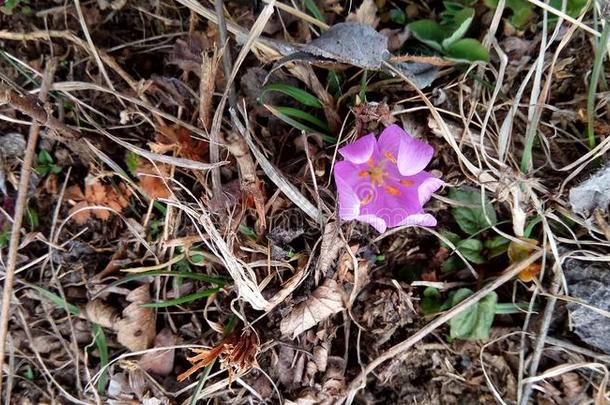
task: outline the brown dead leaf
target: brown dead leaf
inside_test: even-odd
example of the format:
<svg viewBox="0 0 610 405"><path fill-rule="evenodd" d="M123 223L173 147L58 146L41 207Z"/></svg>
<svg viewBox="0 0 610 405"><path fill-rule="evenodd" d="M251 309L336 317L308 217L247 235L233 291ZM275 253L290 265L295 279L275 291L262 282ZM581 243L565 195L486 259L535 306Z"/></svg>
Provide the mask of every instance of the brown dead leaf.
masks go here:
<svg viewBox="0 0 610 405"><path fill-rule="evenodd" d="M167 64L176 65L180 69L187 74L190 73L198 77L201 73L202 52L203 52L211 48L210 40L206 34L201 32L193 32L188 35L187 40L177 39L172 52L167 60Z"/></svg>
<svg viewBox="0 0 610 405"><path fill-rule="evenodd" d="M368 133L376 129L380 126L387 127L395 122L396 118L392 115L391 110L387 103L368 102L359 104L353 107L353 111L356 119L356 133L361 134Z"/></svg>
<svg viewBox="0 0 610 405"><path fill-rule="evenodd" d="M139 158L136 173L140 181L140 185L145 194L154 199L163 198L167 198L171 196L171 192L162 178L169 178L169 166L162 164L157 164L154 166L145 159Z"/></svg>
<svg viewBox="0 0 610 405"><path fill-rule="evenodd" d="M316 283L322 276L326 276L327 271L333 266L339 255L340 250L345 246L345 242L339 237L339 227L337 222L329 222L325 226L321 244L320 253L316 266L314 275Z"/></svg>
<svg viewBox="0 0 610 405"><path fill-rule="evenodd" d="M121 319L114 324L117 331L117 339L119 343L133 351L138 351L150 348L154 341L156 334L156 329L155 310L151 308L142 307L141 304L148 303L151 299L148 284L144 284L130 292L125 299L131 303L123 310Z"/></svg>
<svg viewBox="0 0 610 405"><path fill-rule="evenodd" d="M160 126L155 139L159 144L175 147L179 156L192 160L199 161L203 161L203 159L208 150L208 143L198 139L194 138L189 130L183 127L177 126Z"/></svg>
<svg viewBox="0 0 610 405"><path fill-rule="evenodd" d="M331 279L327 279L321 286L317 288L307 300L295 306L291 312L283 319L280 325L280 330L283 335L290 335L293 339L303 332L309 329L333 315L345 309L344 298L344 292L337 282Z"/></svg>
<svg viewBox="0 0 610 405"><path fill-rule="evenodd" d="M374 28L376 28L379 22L377 15L378 8L374 0L364 0L361 4L356 11L351 13L347 16L346 21L353 21L358 22L372 26Z"/></svg>
<svg viewBox="0 0 610 405"><path fill-rule="evenodd" d="M175 349L169 349L167 350L146 352L139 361L140 366L145 370L156 375L166 376L172 372L174 367L174 363ZM176 338L169 328L165 328L155 337L154 348L173 346L176 342Z"/></svg>
<svg viewBox="0 0 610 405"><path fill-rule="evenodd" d="M100 182L98 178L88 176L85 180L85 186L84 191L77 185L72 186L67 189L64 198L70 201L73 205L70 211L71 214L77 212L72 217L78 224L83 225L93 216L104 221L110 219L111 211L104 209L93 209L76 212L80 209L93 206L104 206L119 212L128 206L128 200L130 192L122 181L116 188L110 185L106 185Z"/></svg>
<svg viewBox="0 0 610 405"><path fill-rule="evenodd" d="M95 323L103 327L111 329L114 327L119 318L119 314L117 312L114 307L104 303L101 299L95 299L87 303L85 311L87 318L93 323Z"/></svg>
<svg viewBox="0 0 610 405"><path fill-rule="evenodd" d="M198 349L192 350L198 354L187 359L193 366L188 370L177 377L177 381L184 381L191 375L211 363L214 359L219 358L223 367L228 369L230 379L233 376L234 370L247 370L256 364L256 355L258 348L258 342L255 334L248 331L240 333L234 331L217 345L210 350Z"/></svg>

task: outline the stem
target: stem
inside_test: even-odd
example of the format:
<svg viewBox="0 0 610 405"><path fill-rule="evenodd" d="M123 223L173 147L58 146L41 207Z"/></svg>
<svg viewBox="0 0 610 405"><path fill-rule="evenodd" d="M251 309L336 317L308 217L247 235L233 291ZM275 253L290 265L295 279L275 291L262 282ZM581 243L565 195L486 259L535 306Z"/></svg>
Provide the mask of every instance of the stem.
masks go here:
<svg viewBox="0 0 610 405"><path fill-rule="evenodd" d="M587 103L587 135L589 143L589 148L593 149L596 145L594 129L595 115L595 97L602 69L607 44L610 37L610 24L608 20L604 20L602 33L595 53L595 57L591 77L590 85L588 90Z"/></svg>

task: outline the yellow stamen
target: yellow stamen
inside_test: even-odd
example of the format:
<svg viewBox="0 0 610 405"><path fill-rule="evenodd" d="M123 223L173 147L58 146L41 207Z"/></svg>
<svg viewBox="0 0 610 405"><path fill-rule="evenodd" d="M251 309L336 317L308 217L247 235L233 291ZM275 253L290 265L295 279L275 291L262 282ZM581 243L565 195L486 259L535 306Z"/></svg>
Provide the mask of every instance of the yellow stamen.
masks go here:
<svg viewBox="0 0 610 405"><path fill-rule="evenodd" d="M386 191L390 194L394 196L398 196L401 194L399 189L395 187L391 186L386 186Z"/></svg>
<svg viewBox="0 0 610 405"><path fill-rule="evenodd" d="M404 180L400 180L400 184L405 186L409 187L414 185L414 181L412 180L406 179L402 179Z"/></svg>
<svg viewBox="0 0 610 405"><path fill-rule="evenodd" d="M366 177L370 175L369 171L365 170L361 170L363 171L360 171L358 175L360 176L358 177Z"/></svg>
<svg viewBox="0 0 610 405"><path fill-rule="evenodd" d="M373 194L369 192L370 193L367 193L361 201L361 205L363 206L368 204L372 201L373 197Z"/></svg>
<svg viewBox="0 0 610 405"><path fill-rule="evenodd" d="M368 166L372 168L374 166L374 162L372 158L369 158L367 162Z"/></svg>

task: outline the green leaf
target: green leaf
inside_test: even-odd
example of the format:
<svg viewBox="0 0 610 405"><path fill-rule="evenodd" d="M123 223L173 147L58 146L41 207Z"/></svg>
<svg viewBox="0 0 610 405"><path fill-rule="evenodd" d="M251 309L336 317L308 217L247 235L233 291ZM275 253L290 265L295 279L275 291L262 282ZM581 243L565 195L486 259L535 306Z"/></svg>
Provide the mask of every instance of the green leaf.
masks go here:
<svg viewBox="0 0 610 405"><path fill-rule="evenodd" d="M125 162L130 173L135 176L137 172L139 160L139 155L131 151L128 151L125 156Z"/></svg>
<svg viewBox="0 0 610 405"><path fill-rule="evenodd" d="M463 261L457 256L455 255L450 257L445 261L441 267L441 272L443 273L447 273L459 270L464 267Z"/></svg>
<svg viewBox="0 0 610 405"><path fill-rule="evenodd" d="M502 314L521 314L529 310L529 303L497 303L495 306L495 315ZM538 309L534 306L534 310Z"/></svg>
<svg viewBox="0 0 610 405"><path fill-rule="evenodd" d="M211 288L177 298L171 300L155 302L141 304L142 307L157 308L162 308L172 306L179 305L190 302L213 295L219 292L221 288Z"/></svg>
<svg viewBox="0 0 610 405"><path fill-rule="evenodd" d="M478 340L488 339L490 330L495 314L495 309L497 302L497 294L492 292L468 309L452 318L449 322L451 339ZM454 306L474 293L470 289L463 288L458 290L452 299L452 306Z"/></svg>
<svg viewBox="0 0 610 405"><path fill-rule="evenodd" d="M495 225L497 221L495 210L489 201L485 198L485 214L481 204L481 194L479 190L468 187L463 187L459 189L451 189L448 196L453 199L468 205L469 206L460 206L452 208L452 213L458 225L466 234L471 235L483 230L488 229L490 225ZM488 223L485 215L486 213L490 223Z"/></svg>
<svg viewBox="0 0 610 405"><path fill-rule="evenodd" d="M396 8L394 8L390 10L390 18L393 22L398 24L403 25L406 23L406 19L407 17L404 11L400 9Z"/></svg>
<svg viewBox="0 0 610 405"><path fill-rule="evenodd" d="M438 51L442 51L441 43L445 37L445 31L441 25L435 21L427 19L411 22L408 26L415 38Z"/></svg>
<svg viewBox="0 0 610 405"><path fill-rule="evenodd" d="M498 235L490 239L486 240L484 244L485 248L488 250L487 255L490 259L501 255L505 253L510 242L511 241L500 235Z"/></svg>
<svg viewBox="0 0 610 405"><path fill-rule="evenodd" d="M458 62L467 63L480 61L485 62L489 62L489 53L478 40L470 38L466 38L457 41L445 48L446 55L451 59Z"/></svg>
<svg viewBox="0 0 610 405"><path fill-rule="evenodd" d="M53 159L49 152L45 149L41 149L38 155L38 160L40 164L45 165L49 165L54 163Z"/></svg>
<svg viewBox="0 0 610 405"><path fill-rule="evenodd" d="M318 98L304 90L290 85L279 83L274 84L270 84L264 87L260 95L259 99L261 104L265 104L264 100L265 96L268 92L274 91L279 92L288 96L296 100L302 104L310 107L319 108L324 108Z"/></svg>
<svg viewBox="0 0 610 405"><path fill-rule="evenodd" d="M108 380L108 370L106 367L109 361L109 356L107 343L106 336L101 326L97 324L93 323L92 326L92 333L94 341L97 347L100 359L100 369L105 369L100 376L97 385L97 389L99 393L103 394L105 390Z"/></svg>
<svg viewBox="0 0 610 405"><path fill-rule="evenodd" d="M36 229L39 225L39 216L36 210L37 209L32 208L28 206L27 209L27 216L30 227L30 231Z"/></svg>
<svg viewBox="0 0 610 405"><path fill-rule="evenodd" d="M438 289L432 287L428 287L423 291L423 295L421 303L421 308L424 315L428 315L440 312L442 303L441 299L441 295Z"/></svg>
<svg viewBox="0 0 610 405"><path fill-rule="evenodd" d="M457 250L459 250L466 259L473 263L480 264L484 263L485 259L482 254L483 244L480 240L476 239L467 239L460 242L457 246Z"/></svg>
<svg viewBox="0 0 610 405"><path fill-rule="evenodd" d="M534 9L529 8L525 7L514 10L513 14L510 19L510 23L516 28L519 29L524 27L535 15Z"/></svg>
<svg viewBox="0 0 610 405"><path fill-rule="evenodd" d="M474 9L470 8L465 8L458 12L454 17L454 24L457 26L454 32L442 41L442 47L446 49L455 43L464 36L470 26L475 14Z"/></svg>

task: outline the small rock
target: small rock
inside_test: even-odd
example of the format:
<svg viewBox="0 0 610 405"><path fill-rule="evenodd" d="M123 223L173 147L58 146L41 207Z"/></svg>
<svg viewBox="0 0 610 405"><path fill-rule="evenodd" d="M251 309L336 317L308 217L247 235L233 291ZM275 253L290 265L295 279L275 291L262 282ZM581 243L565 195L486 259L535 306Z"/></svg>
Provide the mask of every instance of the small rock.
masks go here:
<svg viewBox="0 0 610 405"><path fill-rule="evenodd" d="M574 260L570 260L565 263L564 272L567 283L569 295L584 302L593 307L606 311L610 311L610 269L608 265L598 264L588 264ZM585 342L610 355L610 319L598 312L577 303L568 303L567 307L569 311L574 332Z"/></svg>
<svg viewBox="0 0 610 405"><path fill-rule="evenodd" d="M570 203L574 212L581 215L588 216L593 209L598 208L606 211L610 202L610 165L595 173L591 178L574 187L570 190L569 197Z"/></svg>

